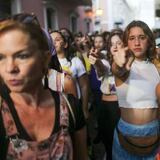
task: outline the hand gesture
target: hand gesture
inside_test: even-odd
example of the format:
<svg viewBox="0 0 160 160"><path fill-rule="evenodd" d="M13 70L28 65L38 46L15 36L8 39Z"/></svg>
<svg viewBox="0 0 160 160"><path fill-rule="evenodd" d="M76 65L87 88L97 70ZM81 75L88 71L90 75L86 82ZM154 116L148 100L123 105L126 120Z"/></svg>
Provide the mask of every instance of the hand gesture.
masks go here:
<svg viewBox="0 0 160 160"><path fill-rule="evenodd" d="M128 49L128 47L124 47L126 48L122 48L118 49L117 53L116 51L113 57L113 59L116 65L121 68L124 68L129 71L133 62L135 57L134 56L134 55L131 50Z"/></svg>
<svg viewBox="0 0 160 160"><path fill-rule="evenodd" d="M90 64L94 65L98 59L98 50L93 48L92 48L89 53L89 60Z"/></svg>

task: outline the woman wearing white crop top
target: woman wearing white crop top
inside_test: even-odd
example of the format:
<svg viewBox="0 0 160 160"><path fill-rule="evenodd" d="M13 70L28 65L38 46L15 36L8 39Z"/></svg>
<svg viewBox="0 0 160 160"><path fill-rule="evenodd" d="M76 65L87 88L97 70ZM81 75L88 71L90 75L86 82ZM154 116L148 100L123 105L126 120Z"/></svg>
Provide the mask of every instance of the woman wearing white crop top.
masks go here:
<svg viewBox="0 0 160 160"><path fill-rule="evenodd" d="M114 62L112 66L112 70L115 76L116 85L118 100L121 112L121 118L116 129L115 130L112 155L114 160L139 160L143 159L148 160L153 160L155 156L158 143L159 132L158 115L158 106L156 97L155 93L155 89L160 80L158 72L155 66L152 62L155 52L155 44L154 37L151 30L149 28L144 22L140 21L132 21L126 28L124 34L124 44L126 47L118 50L114 56Z"/></svg>

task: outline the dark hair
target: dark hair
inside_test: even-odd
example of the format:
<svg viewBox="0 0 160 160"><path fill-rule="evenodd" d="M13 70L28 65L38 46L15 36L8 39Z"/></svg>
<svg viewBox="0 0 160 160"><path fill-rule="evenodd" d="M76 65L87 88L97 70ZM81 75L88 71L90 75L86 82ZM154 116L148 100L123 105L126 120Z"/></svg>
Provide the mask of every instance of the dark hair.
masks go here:
<svg viewBox="0 0 160 160"><path fill-rule="evenodd" d="M60 28L60 32L66 37L65 38L69 39L67 41L70 43L72 43L74 40L72 32L67 28L63 27L64 28ZM67 35L62 32L62 31L63 29L66 33L67 31L68 36L66 36Z"/></svg>
<svg viewBox="0 0 160 160"><path fill-rule="evenodd" d="M124 32L123 41L125 46L129 45L128 44L128 40L130 31L131 28L136 27L140 27L143 31L146 36L147 36L148 42L148 47L146 56L148 61L152 61L154 58L156 53L156 49L155 40L153 33L146 23L145 23L142 21L137 20L137 21L135 20L130 23L129 24L126 28Z"/></svg>
<svg viewBox="0 0 160 160"><path fill-rule="evenodd" d="M96 37L101 37L103 39L104 45L102 49L103 50L107 49L106 48L105 41L106 43L104 36L101 34L97 34L94 36L93 47L95 42Z"/></svg>
<svg viewBox="0 0 160 160"><path fill-rule="evenodd" d="M110 53L111 43L111 41L112 37L116 35L123 41L123 30L119 29L113 29L113 31L112 29L108 38L107 52Z"/></svg>
<svg viewBox="0 0 160 160"><path fill-rule="evenodd" d="M81 32L76 33L74 34L74 38L77 37L83 37L83 33Z"/></svg>
<svg viewBox="0 0 160 160"><path fill-rule="evenodd" d="M107 54L108 52L107 57L110 63L112 63L113 59L113 57L111 53L110 54L111 42L112 37L116 35L117 36L123 41L123 30L121 29L113 29L113 31L112 29L108 38L107 49Z"/></svg>
<svg viewBox="0 0 160 160"><path fill-rule="evenodd" d="M102 35L104 38L107 45L108 45L108 40L110 33L109 31L104 31L102 34Z"/></svg>
<svg viewBox="0 0 160 160"><path fill-rule="evenodd" d="M67 40L63 34L59 31L57 30L53 30L55 31L51 31L50 34L54 33L58 33L62 38L65 44L67 44L67 48L64 48L65 56L70 63L72 58L72 57L69 52L69 44Z"/></svg>

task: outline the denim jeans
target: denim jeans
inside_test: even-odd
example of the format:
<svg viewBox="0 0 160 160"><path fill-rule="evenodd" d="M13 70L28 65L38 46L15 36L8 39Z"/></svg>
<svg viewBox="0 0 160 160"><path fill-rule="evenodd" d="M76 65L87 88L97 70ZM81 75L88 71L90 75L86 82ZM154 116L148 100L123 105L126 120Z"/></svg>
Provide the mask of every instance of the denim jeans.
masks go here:
<svg viewBox="0 0 160 160"><path fill-rule="evenodd" d="M143 125L137 125L131 124L126 122L121 119L120 119L118 123L118 128L124 136L125 135L138 137L147 136L158 135L159 133L159 124L158 120L153 121ZM155 160L156 150L151 153L150 155L142 156L135 155L128 152L120 145L116 129L115 128L113 141L112 158L114 160Z"/></svg>

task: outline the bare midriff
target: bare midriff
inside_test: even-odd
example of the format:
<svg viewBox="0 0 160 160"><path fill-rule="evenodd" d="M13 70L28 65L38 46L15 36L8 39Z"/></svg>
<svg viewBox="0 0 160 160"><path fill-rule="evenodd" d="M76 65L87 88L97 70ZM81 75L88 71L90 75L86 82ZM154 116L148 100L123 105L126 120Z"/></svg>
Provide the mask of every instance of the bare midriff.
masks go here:
<svg viewBox="0 0 160 160"><path fill-rule="evenodd" d="M142 125L150 122L157 119L158 115L158 108L147 108L143 109L131 108L124 108L120 107L121 113L121 118L125 121L132 124L138 125Z"/></svg>
<svg viewBox="0 0 160 160"><path fill-rule="evenodd" d="M107 95L103 94L102 96L102 100L105 101L117 101L118 100L117 95Z"/></svg>
<svg viewBox="0 0 160 160"><path fill-rule="evenodd" d="M121 113L121 118L126 122L137 125L144 125L148 123L158 119L157 116L158 118L158 108L136 109L138 108L124 108L120 107ZM157 139L157 135L153 136L141 137L136 137L128 136L130 137L126 136L132 141L133 141L133 143L141 145L144 144L142 145L147 145L147 144L149 145L156 141Z"/></svg>

